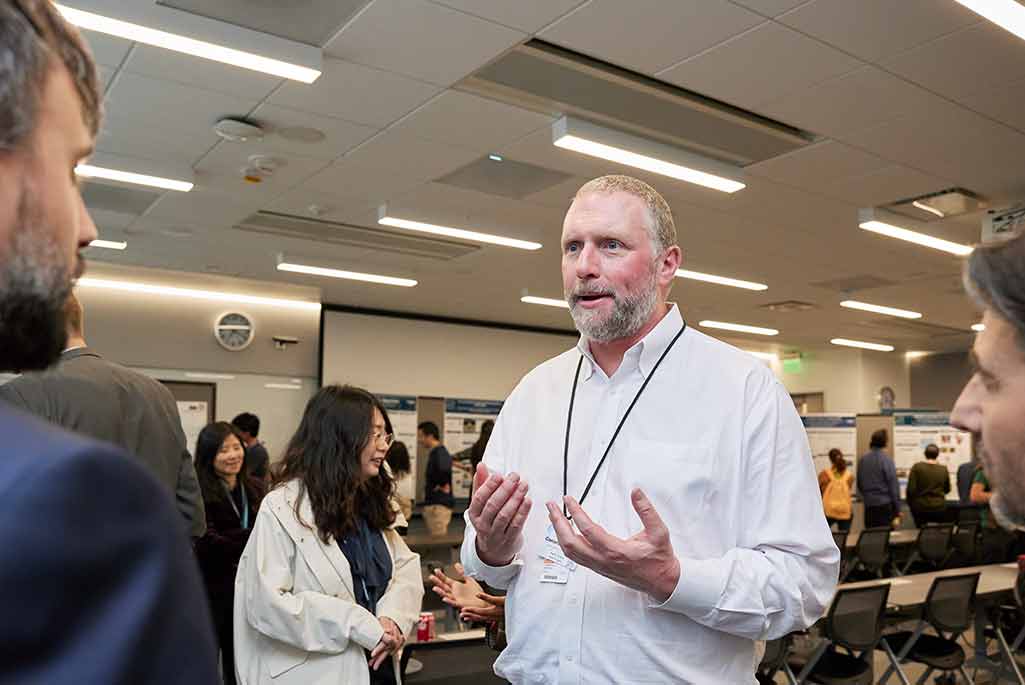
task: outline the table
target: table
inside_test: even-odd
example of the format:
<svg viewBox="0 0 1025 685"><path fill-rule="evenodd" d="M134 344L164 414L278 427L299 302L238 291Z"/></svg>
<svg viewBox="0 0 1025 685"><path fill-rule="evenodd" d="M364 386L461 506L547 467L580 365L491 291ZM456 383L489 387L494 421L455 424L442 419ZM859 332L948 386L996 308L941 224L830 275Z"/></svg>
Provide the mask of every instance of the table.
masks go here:
<svg viewBox="0 0 1025 685"><path fill-rule="evenodd" d="M917 540L919 529L915 528L911 529L900 529L891 532L890 539L890 547L913 545ZM849 535L846 541L846 545L847 550L852 550L856 547L858 539L860 538L861 530L858 533Z"/></svg>

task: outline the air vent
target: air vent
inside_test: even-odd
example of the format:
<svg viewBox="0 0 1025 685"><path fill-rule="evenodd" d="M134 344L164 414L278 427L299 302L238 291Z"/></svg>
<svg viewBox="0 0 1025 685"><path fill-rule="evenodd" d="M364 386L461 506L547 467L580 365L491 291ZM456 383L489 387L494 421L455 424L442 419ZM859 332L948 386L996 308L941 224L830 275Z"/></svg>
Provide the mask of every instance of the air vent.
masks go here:
<svg viewBox="0 0 1025 685"><path fill-rule="evenodd" d="M795 300L783 301L765 304L758 307L775 313L785 313L802 312L816 309L819 307L812 303Z"/></svg>
<svg viewBox="0 0 1025 685"><path fill-rule="evenodd" d="M812 134L692 92L587 57L535 39L514 49L458 84L457 88L550 115L568 114L623 130L735 164L746 165L772 158L805 146L815 138Z"/></svg>
<svg viewBox="0 0 1025 685"><path fill-rule="evenodd" d="M971 333L962 329L916 321L894 319L890 317L866 319L858 324L865 329L881 331L880 335L885 335L890 339L911 340L921 340L925 338L932 340L969 335Z"/></svg>
<svg viewBox="0 0 1025 685"><path fill-rule="evenodd" d="M950 188L944 190L912 198L904 199L883 207L883 208L919 221L936 221L977 211L988 206L974 192L960 188Z"/></svg>
<svg viewBox="0 0 1025 685"><path fill-rule="evenodd" d="M844 293L895 285L895 282L882 278L871 275L857 275L857 276L810 283L811 286Z"/></svg>
<svg viewBox="0 0 1025 685"><path fill-rule="evenodd" d="M82 187L82 196L87 208L94 210L100 210L127 215L139 216L147 210L162 196L162 192L158 192L103 184L98 182L86 182Z"/></svg>
<svg viewBox="0 0 1025 685"><path fill-rule="evenodd" d="M569 174L526 163L506 159L496 161L487 156L469 164L436 180L436 182L493 195L520 200L531 194L550 188L570 178Z"/></svg>
<svg viewBox="0 0 1025 685"><path fill-rule="evenodd" d="M379 228L364 227L267 211L260 211L251 215L234 226L238 230L290 238L295 238L364 249L370 249L447 261L477 251L480 247L436 238L406 236Z"/></svg>

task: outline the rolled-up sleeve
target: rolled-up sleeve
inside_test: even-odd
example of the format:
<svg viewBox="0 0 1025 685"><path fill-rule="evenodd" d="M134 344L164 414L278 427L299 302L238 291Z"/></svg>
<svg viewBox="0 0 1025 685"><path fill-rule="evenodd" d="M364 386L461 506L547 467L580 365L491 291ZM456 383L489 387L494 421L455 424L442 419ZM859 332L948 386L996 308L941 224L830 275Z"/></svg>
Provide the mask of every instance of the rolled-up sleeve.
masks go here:
<svg viewBox="0 0 1025 685"><path fill-rule="evenodd" d="M806 433L787 392L774 378L757 377L749 380L742 454L745 461L741 489L737 545L718 558L680 558L681 576L673 595L655 608L681 613L706 627L753 640L772 639L809 626L825 613L837 585L840 554L832 538L823 513Z"/></svg>

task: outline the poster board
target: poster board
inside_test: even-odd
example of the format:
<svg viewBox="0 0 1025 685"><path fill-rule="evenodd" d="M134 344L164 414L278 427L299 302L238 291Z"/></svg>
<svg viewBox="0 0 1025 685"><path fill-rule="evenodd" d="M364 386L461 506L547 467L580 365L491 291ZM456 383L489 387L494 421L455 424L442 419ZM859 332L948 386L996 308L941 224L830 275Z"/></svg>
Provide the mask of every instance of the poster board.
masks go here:
<svg viewBox="0 0 1025 685"><path fill-rule="evenodd" d="M198 437L203 428L209 423L209 406L206 401L176 400L178 411L185 436L187 448L190 454L194 452Z"/></svg>
<svg viewBox="0 0 1025 685"><path fill-rule="evenodd" d="M445 445L453 456L453 497L458 498L469 498L472 480L472 467L469 456L469 450L479 437L481 425L487 420L496 420L504 402L496 400L450 399L446 399L445 410Z"/></svg>
<svg viewBox="0 0 1025 685"><path fill-rule="evenodd" d="M892 449L903 496L908 473L914 464L924 459L924 448L930 444L936 444L940 451L937 462L946 466L950 474L952 487L947 499L956 500L958 495L955 485L958 466L970 461L972 454L971 435L949 425L949 413L936 411L912 411L904 412L896 411L893 415L894 424Z"/></svg>
<svg viewBox="0 0 1025 685"><path fill-rule="evenodd" d="M417 466L417 398L413 396L399 395L377 395L388 414L396 441L403 442L409 453L411 465L411 477L403 479L398 485L398 495L411 499L415 497Z"/></svg>
<svg viewBox="0 0 1025 685"><path fill-rule="evenodd" d="M856 415L843 413L818 413L801 416L808 438L816 473L831 466L828 455L831 449L836 448L841 450L849 466L854 467L857 451Z"/></svg>

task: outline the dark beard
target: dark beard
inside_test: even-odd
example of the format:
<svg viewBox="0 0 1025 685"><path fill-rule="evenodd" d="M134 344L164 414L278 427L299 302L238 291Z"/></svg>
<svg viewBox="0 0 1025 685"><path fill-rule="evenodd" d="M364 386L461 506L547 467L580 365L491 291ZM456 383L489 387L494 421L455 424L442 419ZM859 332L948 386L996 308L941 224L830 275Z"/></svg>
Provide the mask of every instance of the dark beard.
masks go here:
<svg viewBox="0 0 1025 685"><path fill-rule="evenodd" d="M20 194L17 215L8 246L0 251L0 371L25 371L45 369L58 359L66 344L64 305L72 286L68 268L60 250L51 238L53 232L46 230L37 211L29 204L27 188L23 187Z"/></svg>

